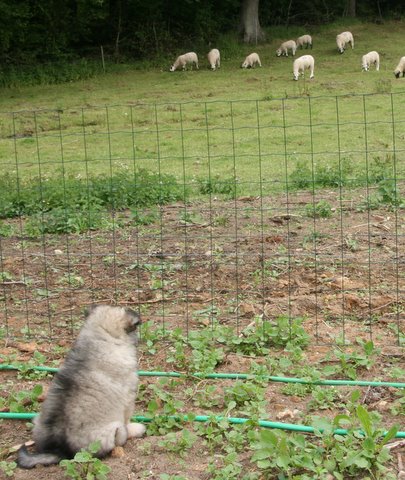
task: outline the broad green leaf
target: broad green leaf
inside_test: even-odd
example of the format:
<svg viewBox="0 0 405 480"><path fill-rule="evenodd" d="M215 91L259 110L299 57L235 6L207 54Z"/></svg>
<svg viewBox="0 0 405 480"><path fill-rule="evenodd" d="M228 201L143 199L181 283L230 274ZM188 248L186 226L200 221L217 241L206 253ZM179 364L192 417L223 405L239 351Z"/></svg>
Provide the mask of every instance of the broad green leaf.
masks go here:
<svg viewBox="0 0 405 480"><path fill-rule="evenodd" d="M367 436L372 436L372 425L370 415L368 411L361 405L358 405L356 409L356 413Z"/></svg>
<svg viewBox="0 0 405 480"><path fill-rule="evenodd" d="M381 446L385 445L386 443L395 437L399 429L400 428L396 425L393 425L388 431L385 435L380 445Z"/></svg>

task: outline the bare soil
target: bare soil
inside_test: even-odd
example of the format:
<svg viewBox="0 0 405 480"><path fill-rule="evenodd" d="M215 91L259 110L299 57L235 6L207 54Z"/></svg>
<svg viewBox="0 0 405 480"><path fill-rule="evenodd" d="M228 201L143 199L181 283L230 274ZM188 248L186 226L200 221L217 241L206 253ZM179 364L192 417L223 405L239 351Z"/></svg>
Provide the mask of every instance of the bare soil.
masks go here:
<svg viewBox="0 0 405 480"><path fill-rule="evenodd" d="M129 212L115 213L112 229L79 235L49 235L38 240L17 236L1 239L1 269L9 274L1 284L2 324L8 334L0 345L1 362L30 362L36 350L46 356L47 365L60 363L81 325L84 307L92 303L124 304L139 310L143 318L170 330L179 326L185 331L210 327L213 320L233 327L236 335L258 315L271 321L280 316L301 317L312 342L305 352L305 364L316 366L324 365L337 340L353 347L358 339L372 340L380 352L373 368L358 371L360 379L401 380L392 376L393 367L404 368L405 215L387 208L369 211L360 208L365 192L353 192L342 197L341 192L328 190L315 198L310 192L262 198L247 197L226 201L212 198L211 202L164 206L158 212L157 220L151 225L134 225ZM122 456L105 460L112 468L111 479L159 479L161 474L181 475L188 479L208 479L207 466L216 456L199 441L181 457L158 445L162 437L148 436L126 443ZM310 396L287 395L282 384L270 383L267 389L268 419L305 424ZM404 413L393 413L391 406L399 398L396 388L364 388L361 399L368 409L380 412L388 429L394 422L403 427ZM23 421L2 421L0 451L3 458L13 459L10 447L30 439L29 429ZM176 370L176 365L166 363L170 345L162 341L155 355L150 355L141 340L140 347L140 370ZM1 396L6 397L11 391L28 390L36 383L49 384L50 378L38 381L18 379L15 371L1 371ZM226 372L247 372L254 360L259 363L265 360L230 353L216 370ZM14 477L18 480L57 479L66 478L59 466L27 471L17 470ZM203 413L184 392L196 382L186 379L169 386L184 403L183 412ZM329 202L333 209L329 218L308 218L308 208L321 200ZM331 417L343 410L339 401L336 407L314 413ZM136 406L136 413L144 414L148 400L142 396ZM343 404L348 399L352 389L343 387L338 391ZM143 391L158 379L142 376ZM219 392L233 383L230 379L217 383ZM251 467L248 451L242 461L247 473ZM284 351L274 349L274 357L282 356ZM395 454L392 471L399 470ZM405 459L404 446L397 451ZM17 228L25 222L13 222Z"/></svg>

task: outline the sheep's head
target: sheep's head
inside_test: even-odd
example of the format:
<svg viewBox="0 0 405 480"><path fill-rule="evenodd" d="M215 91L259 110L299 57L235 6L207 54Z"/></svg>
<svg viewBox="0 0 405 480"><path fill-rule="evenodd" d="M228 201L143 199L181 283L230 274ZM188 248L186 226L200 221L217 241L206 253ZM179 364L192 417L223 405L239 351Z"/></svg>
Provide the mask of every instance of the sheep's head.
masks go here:
<svg viewBox="0 0 405 480"><path fill-rule="evenodd" d="M277 49L279 50L276 50L276 56L278 56L278 57L282 55L282 53L281 49Z"/></svg>
<svg viewBox="0 0 405 480"><path fill-rule="evenodd" d="M172 65L169 70L171 71L169 72L171 72L175 71L175 67L176 66Z"/></svg>
<svg viewBox="0 0 405 480"><path fill-rule="evenodd" d="M241 66L241 68L247 68L248 66L247 62L243 62Z"/></svg>
<svg viewBox="0 0 405 480"><path fill-rule="evenodd" d="M296 81L298 81L298 79L299 75L294 73L293 75L293 79Z"/></svg>
<svg viewBox="0 0 405 480"><path fill-rule="evenodd" d="M394 74L396 78L400 78L400 73L397 69L396 71L395 69Z"/></svg>
<svg viewBox="0 0 405 480"><path fill-rule="evenodd" d="M362 64L362 70L367 71L369 70L369 67L367 63L363 63L365 64Z"/></svg>

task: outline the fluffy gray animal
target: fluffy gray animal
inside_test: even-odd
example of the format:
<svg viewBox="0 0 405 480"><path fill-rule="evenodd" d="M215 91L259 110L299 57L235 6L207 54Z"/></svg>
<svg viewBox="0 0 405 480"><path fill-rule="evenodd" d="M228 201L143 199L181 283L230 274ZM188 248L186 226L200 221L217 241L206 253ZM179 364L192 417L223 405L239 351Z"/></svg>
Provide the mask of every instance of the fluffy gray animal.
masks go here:
<svg viewBox="0 0 405 480"><path fill-rule="evenodd" d="M72 458L79 450L98 440L101 445L97 454L100 458L108 454L114 447L124 445L128 438L142 436L145 431L144 425L130 422L138 385L136 346L137 335L136 330L140 322L140 317L131 309L100 305L90 308L85 322L77 338L64 363L54 377L39 415L34 421L33 438L35 442L35 453L30 453L24 445L19 449L17 462L20 467L30 469L38 464L49 465L57 463L64 458Z"/></svg>

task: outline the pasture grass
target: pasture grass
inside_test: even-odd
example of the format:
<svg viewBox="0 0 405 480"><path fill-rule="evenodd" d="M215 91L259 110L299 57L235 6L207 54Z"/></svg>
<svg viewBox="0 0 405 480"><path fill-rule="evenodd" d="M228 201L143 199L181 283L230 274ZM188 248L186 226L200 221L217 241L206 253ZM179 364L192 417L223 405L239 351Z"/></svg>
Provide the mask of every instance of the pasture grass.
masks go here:
<svg viewBox="0 0 405 480"><path fill-rule="evenodd" d="M374 172L383 164L385 177L403 178L405 141L402 133L405 117L402 105L405 97L405 79L395 79L393 71L402 53L404 22L388 22L380 25L356 22L349 25L336 24L313 29L314 47L312 51L299 50L297 56L310 52L315 58L315 77L311 82L307 76L296 82L292 80L292 57L278 59L274 52L282 41L308 32L303 28L274 28L269 33L269 42L254 47L238 44L232 36L224 35L216 46L222 51L221 68L216 72L209 71L204 52L200 52L200 71L168 72L173 57L153 67L150 63L120 65L120 72L114 71L88 79L64 84L3 89L0 101L0 174L10 174L14 179L14 189L18 190L20 184L34 179L41 187L52 179L88 179L98 176L133 175L144 169L159 177L169 174L179 183L201 193L200 185L235 184L232 195L268 193L315 184L323 187L321 177L335 178L329 186L356 185L374 181ZM334 36L345 29L353 31L356 49L338 55ZM381 53L381 71L361 72L361 56L374 48ZM251 50L259 53L264 67L250 70L240 69L240 63Z"/></svg>

